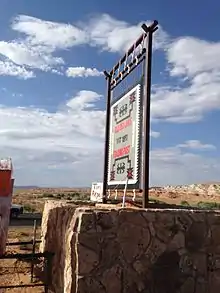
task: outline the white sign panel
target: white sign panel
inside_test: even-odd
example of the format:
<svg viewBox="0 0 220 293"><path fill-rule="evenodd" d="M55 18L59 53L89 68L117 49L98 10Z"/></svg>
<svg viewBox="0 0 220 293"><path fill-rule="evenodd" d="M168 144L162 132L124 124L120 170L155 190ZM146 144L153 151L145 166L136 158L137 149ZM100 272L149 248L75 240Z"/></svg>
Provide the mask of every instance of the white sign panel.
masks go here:
<svg viewBox="0 0 220 293"><path fill-rule="evenodd" d="M124 185L129 178L128 185L133 185L133 188L138 186L140 166L139 161L140 146L139 142L140 138L140 125L141 121L140 112L141 84L138 84L111 105L110 122L110 135L109 156L108 179L108 185L109 187L117 185Z"/></svg>
<svg viewBox="0 0 220 293"><path fill-rule="evenodd" d="M92 183L91 193L90 198L91 201L96 202L102 202L103 198L103 183Z"/></svg>

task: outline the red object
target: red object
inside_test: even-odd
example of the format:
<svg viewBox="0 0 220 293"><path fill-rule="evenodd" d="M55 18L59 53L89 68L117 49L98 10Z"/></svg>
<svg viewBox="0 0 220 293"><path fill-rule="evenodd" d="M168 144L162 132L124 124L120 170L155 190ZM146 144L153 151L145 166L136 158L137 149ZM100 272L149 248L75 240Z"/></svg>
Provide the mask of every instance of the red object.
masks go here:
<svg viewBox="0 0 220 293"><path fill-rule="evenodd" d="M12 193L12 185L11 170L0 170L0 197L10 196Z"/></svg>
<svg viewBox="0 0 220 293"><path fill-rule="evenodd" d="M121 123L116 125L115 128L115 133L117 133L128 127L132 125L132 119L130 118L122 122Z"/></svg>
<svg viewBox="0 0 220 293"><path fill-rule="evenodd" d="M13 187L12 170L12 165L11 160L0 160L0 197L4 197L11 196L12 194Z"/></svg>
<svg viewBox="0 0 220 293"><path fill-rule="evenodd" d="M116 150L114 150L113 155L114 159L124 156L129 154L130 150L130 145L126 146Z"/></svg>

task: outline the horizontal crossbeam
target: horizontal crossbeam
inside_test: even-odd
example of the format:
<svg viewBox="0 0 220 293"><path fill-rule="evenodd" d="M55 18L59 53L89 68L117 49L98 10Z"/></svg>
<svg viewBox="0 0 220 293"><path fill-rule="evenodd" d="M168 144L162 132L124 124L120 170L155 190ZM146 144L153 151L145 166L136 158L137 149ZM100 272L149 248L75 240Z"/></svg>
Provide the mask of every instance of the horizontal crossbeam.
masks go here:
<svg viewBox="0 0 220 293"><path fill-rule="evenodd" d="M145 24L142 25L142 29L145 31L141 35L136 41L128 50L125 54L117 63L109 73L106 71L104 71L106 78L113 76L114 72L119 68L121 64L123 64L126 60L135 50L145 39L146 38L148 33L151 32L153 33L154 32L158 29L157 24L158 26L158 21L154 20L154 22L150 25L148 26Z"/></svg>
<svg viewBox="0 0 220 293"><path fill-rule="evenodd" d="M21 254L8 254L0 256L0 259L22 259L20 260L25 259L37 259L42 257L47 258L48 258L54 255L54 253L49 252L46 252L42 253L37 253Z"/></svg>
<svg viewBox="0 0 220 293"><path fill-rule="evenodd" d="M111 84L111 90L112 90L117 86L121 83L120 82L124 80L136 67L140 65L145 58L144 53L142 55L141 53L139 58L138 56L138 61L135 65L135 61L130 63L129 65L130 69L129 71L128 68L127 68L120 73L122 73L122 77L121 79L118 75L115 79L115 84L113 81Z"/></svg>
<svg viewBox="0 0 220 293"><path fill-rule="evenodd" d="M33 244L34 241L36 244L41 243L41 240L34 240L36 241L31 240L31 241L16 242L9 242L5 245L8 246L13 246L24 245Z"/></svg>
<svg viewBox="0 0 220 293"><path fill-rule="evenodd" d="M26 284L14 285L10 285L0 286L0 289L6 289L19 288L34 287L44 287L47 285L42 283L36 284L36 283L34 284Z"/></svg>

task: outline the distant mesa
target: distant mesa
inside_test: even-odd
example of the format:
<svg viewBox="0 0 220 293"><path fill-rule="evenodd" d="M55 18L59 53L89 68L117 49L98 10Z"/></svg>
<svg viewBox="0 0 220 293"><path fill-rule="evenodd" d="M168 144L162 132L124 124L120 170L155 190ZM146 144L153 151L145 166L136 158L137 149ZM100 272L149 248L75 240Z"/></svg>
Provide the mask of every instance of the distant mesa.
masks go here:
<svg viewBox="0 0 220 293"><path fill-rule="evenodd" d="M38 186L15 186L14 189L33 189L40 188Z"/></svg>

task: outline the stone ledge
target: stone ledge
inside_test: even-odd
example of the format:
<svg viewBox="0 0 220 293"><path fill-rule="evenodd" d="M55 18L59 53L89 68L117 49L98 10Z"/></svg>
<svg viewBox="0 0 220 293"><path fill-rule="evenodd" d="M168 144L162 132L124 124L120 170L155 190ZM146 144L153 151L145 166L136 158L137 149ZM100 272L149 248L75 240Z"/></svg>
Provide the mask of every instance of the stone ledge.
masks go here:
<svg viewBox="0 0 220 293"><path fill-rule="evenodd" d="M42 226L44 240L40 249L53 250L56 254L53 265L53 284L54 292L60 292L71 293L98 292L113 293L120 292L145 293L147 288L152 292L162 293L166 292L195 293L217 292L220 285L219 271L220 255L220 232L219 220L220 213L215 211L187 210L132 209L112 208L111 209L85 206L78 207L66 204L54 205L50 202L49 210L45 207L43 218L47 219ZM61 244L57 242L62 238Z"/></svg>

